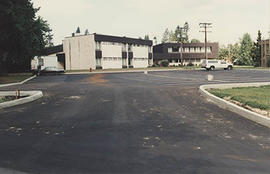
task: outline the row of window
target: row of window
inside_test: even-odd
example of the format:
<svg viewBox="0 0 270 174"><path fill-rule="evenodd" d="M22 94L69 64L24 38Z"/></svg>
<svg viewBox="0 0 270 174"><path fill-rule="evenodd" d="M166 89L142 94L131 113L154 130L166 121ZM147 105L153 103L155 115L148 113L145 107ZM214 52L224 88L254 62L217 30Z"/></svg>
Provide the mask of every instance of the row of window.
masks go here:
<svg viewBox="0 0 270 174"><path fill-rule="evenodd" d="M106 61L113 61L122 60L122 58L120 57L104 57L103 60Z"/></svg>
<svg viewBox="0 0 270 174"><path fill-rule="evenodd" d="M184 59L184 62L201 62L201 59ZM169 63L181 63L181 59L177 59L179 60L169 60Z"/></svg>
<svg viewBox="0 0 270 174"><path fill-rule="evenodd" d="M148 52L151 53L152 51L152 47L150 46L144 45L132 44L128 44L113 42L96 42L96 50L100 50L102 49L102 45L115 45L122 46L122 50L123 52L127 52L127 44L128 46L128 51L131 52L133 51L133 47L148 47Z"/></svg>
<svg viewBox="0 0 270 174"><path fill-rule="evenodd" d="M139 61L144 61L149 59L147 58L133 58L136 62L136 60Z"/></svg>
<svg viewBox="0 0 270 174"><path fill-rule="evenodd" d="M203 47L184 47L183 50L184 53L203 53L205 52L205 48ZM168 48L168 53L179 53L181 51L179 47L170 47L172 48ZM212 47L207 47L207 51L208 53L212 52Z"/></svg>
<svg viewBox="0 0 270 174"><path fill-rule="evenodd" d="M114 61L121 60L124 58L118 57L103 57L102 60L107 61ZM148 60L148 58L132 58L135 60L141 61Z"/></svg>
<svg viewBox="0 0 270 174"><path fill-rule="evenodd" d="M127 59L117 58L111 58L107 57L102 59L105 61L110 61L108 60L114 61L119 60L117 61L122 60L122 65L125 66L127 65L127 62L129 66L133 65L133 61L143 61L148 60L149 65L151 64L151 60L149 60L146 58L140 58L128 59L128 63L126 60ZM102 66L102 62L100 58L96 59L96 66Z"/></svg>

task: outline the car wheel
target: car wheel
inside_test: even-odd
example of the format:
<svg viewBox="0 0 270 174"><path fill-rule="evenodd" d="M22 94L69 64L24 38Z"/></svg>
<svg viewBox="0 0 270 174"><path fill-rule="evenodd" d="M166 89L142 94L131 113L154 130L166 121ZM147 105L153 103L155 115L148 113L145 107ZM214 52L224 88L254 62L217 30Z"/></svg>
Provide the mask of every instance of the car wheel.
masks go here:
<svg viewBox="0 0 270 174"><path fill-rule="evenodd" d="M230 66L226 69L231 70L233 69L232 66Z"/></svg>
<svg viewBox="0 0 270 174"><path fill-rule="evenodd" d="M216 67L212 66L210 68L211 71L215 70L215 68Z"/></svg>

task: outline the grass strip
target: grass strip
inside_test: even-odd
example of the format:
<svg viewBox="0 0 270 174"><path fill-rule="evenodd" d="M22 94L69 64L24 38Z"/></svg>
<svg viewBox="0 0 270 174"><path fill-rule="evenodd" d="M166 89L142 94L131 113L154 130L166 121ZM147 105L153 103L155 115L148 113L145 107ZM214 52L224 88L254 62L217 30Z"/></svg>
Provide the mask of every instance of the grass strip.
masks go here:
<svg viewBox="0 0 270 174"><path fill-rule="evenodd" d="M256 108L263 110L270 110L270 84L269 86L253 87L249 87L225 89L213 89L209 90L210 93L224 99L228 98L232 100L237 101L243 104L251 107Z"/></svg>

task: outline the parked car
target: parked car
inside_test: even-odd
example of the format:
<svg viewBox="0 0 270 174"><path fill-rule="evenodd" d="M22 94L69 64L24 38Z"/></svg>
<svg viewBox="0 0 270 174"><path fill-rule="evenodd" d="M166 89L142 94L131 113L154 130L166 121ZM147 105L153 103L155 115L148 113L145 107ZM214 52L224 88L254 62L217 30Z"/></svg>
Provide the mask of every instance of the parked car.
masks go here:
<svg viewBox="0 0 270 174"><path fill-rule="evenodd" d="M51 74L57 74L64 73L64 70L63 69L59 69L56 67L45 67L44 69L40 71L40 75Z"/></svg>
<svg viewBox="0 0 270 174"><path fill-rule="evenodd" d="M217 69L232 70L233 68L233 64L227 62L223 60L216 60L211 59L207 60L203 60L202 64L202 68L205 68L207 70L213 70Z"/></svg>

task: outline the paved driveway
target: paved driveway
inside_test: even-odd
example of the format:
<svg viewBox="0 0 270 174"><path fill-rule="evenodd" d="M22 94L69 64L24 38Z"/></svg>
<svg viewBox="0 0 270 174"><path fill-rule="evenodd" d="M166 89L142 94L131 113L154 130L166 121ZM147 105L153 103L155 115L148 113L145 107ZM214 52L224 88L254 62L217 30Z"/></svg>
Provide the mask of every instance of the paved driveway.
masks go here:
<svg viewBox="0 0 270 174"><path fill-rule="evenodd" d="M212 72L202 71L153 72L146 75L141 73L78 75L43 76L35 79L24 85L0 89L39 89L43 91L45 96L41 99L33 103L6 109L0 111L0 161L0 171L19 171L27 173L40 174L136 173L191 173L220 174L224 173L270 174L270 129L249 121L234 113L221 109L214 104L207 102L199 94L198 88L201 84L214 83L243 82L259 82L270 81L270 71L233 70L233 71L216 71ZM214 81L208 83L205 77L209 74L214 75Z"/></svg>

